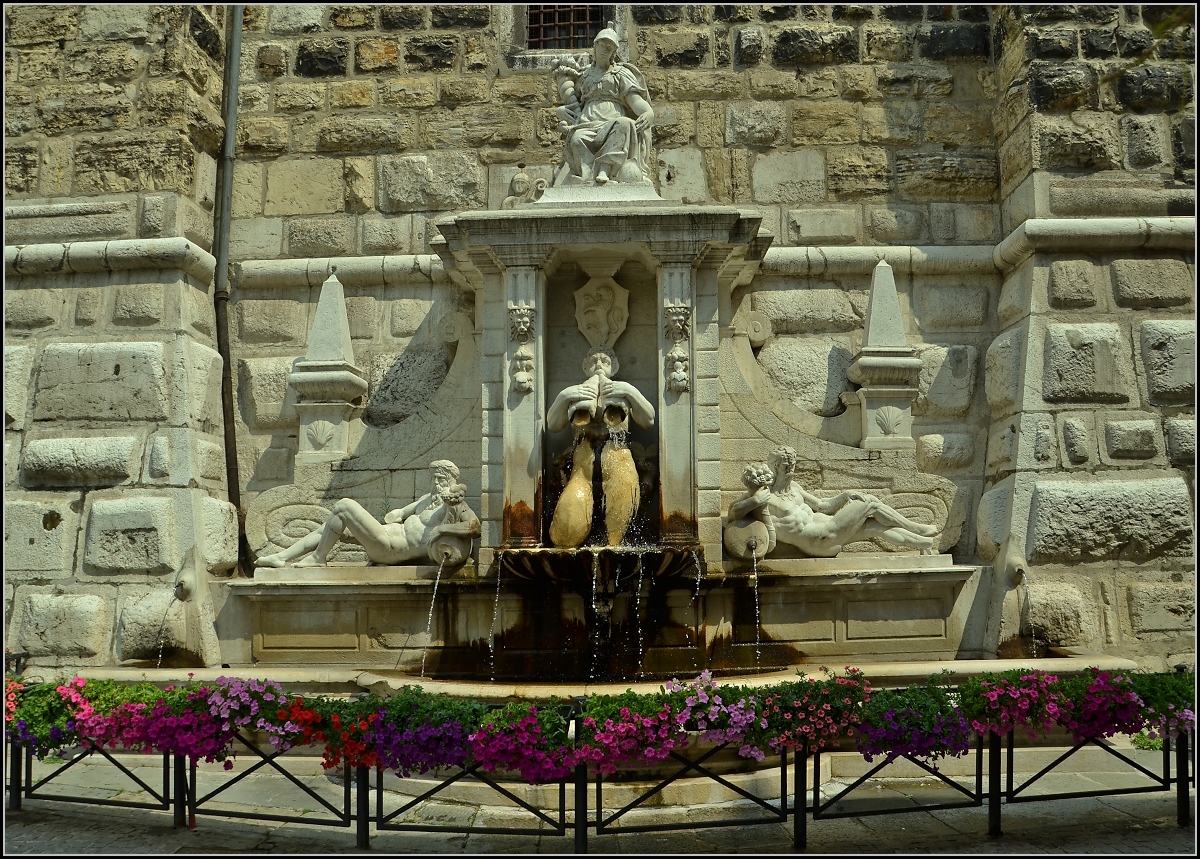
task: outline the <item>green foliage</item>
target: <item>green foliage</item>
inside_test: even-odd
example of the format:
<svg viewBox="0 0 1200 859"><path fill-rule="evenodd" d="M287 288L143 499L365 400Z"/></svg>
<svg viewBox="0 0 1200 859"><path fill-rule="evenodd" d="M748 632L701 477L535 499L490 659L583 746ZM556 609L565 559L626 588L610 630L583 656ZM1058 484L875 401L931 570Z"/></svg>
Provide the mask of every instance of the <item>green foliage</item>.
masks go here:
<svg viewBox="0 0 1200 859"><path fill-rule="evenodd" d="M453 698L427 692L420 686L405 685L395 695L385 699L371 698L376 704L376 710L383 709L386 713L386 719L401 729L429 724L438 725L448 722L458 722L469 731L477 727L487 711L487 706L478 701Z"/></svg>
<svg viewBox="0 0 1200 859"><path fill-rule="evenodd" d="M39 758L44 758L55 750L73 745L77 742L72 715L54 683L44 683L25 687L20 694L16 716L13 724L7 725L11 735L32 746Z"/></svg>

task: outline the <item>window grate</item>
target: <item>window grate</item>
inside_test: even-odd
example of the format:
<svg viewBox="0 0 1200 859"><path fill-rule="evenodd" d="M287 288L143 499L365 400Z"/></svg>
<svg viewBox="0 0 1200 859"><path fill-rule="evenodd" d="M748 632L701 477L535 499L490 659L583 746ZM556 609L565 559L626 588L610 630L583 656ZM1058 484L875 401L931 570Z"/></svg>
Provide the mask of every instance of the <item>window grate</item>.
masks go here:
<svg viewBox="0 0 1200 859"><path fill-rule="evenodd" d="M604 7L599 5L554 6L550 5L532 5L528 7L527 44L528 49L576 49L590 47L595 37L604 26Z"/></svg>

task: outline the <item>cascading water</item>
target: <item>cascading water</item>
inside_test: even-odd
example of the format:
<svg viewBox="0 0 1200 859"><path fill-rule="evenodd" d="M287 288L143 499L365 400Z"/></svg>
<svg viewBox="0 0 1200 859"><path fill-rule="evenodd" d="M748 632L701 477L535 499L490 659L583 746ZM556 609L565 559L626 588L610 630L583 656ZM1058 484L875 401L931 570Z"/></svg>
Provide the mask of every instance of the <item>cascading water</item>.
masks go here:
<svg viewBox="0 0 1200 859"><path fill-rule="evenodd" d="M761 627L757 564L757 541L753 539L750 543L752 558L752 580L755 610L755 667L757 671L760 667L761 653Z"/></svg>
<svg viewBox="0 0 1200 859"><path fill-rule="evenodd" d="M498 552L497 556L496 571L496 586L491 624L489 635L489 654L490 676L491 681L495 683L495 636L498 617L498 610L501 586L502 552Z"/></svg>
<svg viewBox="0 0 1200 859"><path fill-rule="evenodd" d="M699 612L700 608L699 599L702 576L702 571L698 553L692 549L691 554L696 573L692 598L693 620L692 634L693 644L691 655L693 669L697 674L699 670L696 660L697 653L700 649L699 631L701 626Z"/></svg>
<svg viewBox="0 0 1200 859"><path fill-rule="evenodd" d="M448 555L444 554L441 562L438 567L431 599L427 623L425 644L423 650L420 677L424 679L426 659L429 643L431 639L433 616L434 608L436 601L437 592L443 568Z"/></svg>
<svg viewBox="0 0 1200 859"><path fill-rule="evenodd" d="M162 617L158 634L159 646L156 668L161 668L161 664L165 645L165 624L170 611L174 604L178 599L177 594L173 593L170 601Z"/></svg>
<svg viewBox="0 0 1200 859"><path fill-rule="evenodd" d="M642 564L642 557L638 556L636 564L637 574L637 579L635 595L635 614L637 634L637 666L637 672L639 679L643 676L642 667L644 659L644 654L641 611L641 598L643 569Z"/></svg>

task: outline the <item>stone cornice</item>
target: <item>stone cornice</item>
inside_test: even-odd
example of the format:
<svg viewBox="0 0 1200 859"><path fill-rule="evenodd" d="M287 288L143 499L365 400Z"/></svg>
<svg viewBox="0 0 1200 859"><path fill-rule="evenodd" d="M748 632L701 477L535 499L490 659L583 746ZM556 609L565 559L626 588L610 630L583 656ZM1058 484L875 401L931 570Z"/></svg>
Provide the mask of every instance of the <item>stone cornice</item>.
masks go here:
<svg viewBox="0 0 1200 859"><path fill-rule="evenodd" d="M376 287L391 284L421 281L437 284L451 281L442 260L435 254L407 254L382 256L314 258L275 260L255 260L234 264L233 288L272 288L319 287L336 268L337 279L347 287Z"/></svg>
<svg viewBox="0 0 1200 859"><path fill-rule="evenodd" d="M34 276L92 272L111 272L142 269L178 269L205 283L212 281L216 262L212 255L186 238L135 239L37 244L5 247L5 276Z"/></svg>
<svg viewBox="0 0 1200 859"><path fill-rule="evenodd" d="M1075 251L1107 254L1144 249L1191 250L1195 243L1195 217L1127 217L1121 218L1027 219L994 248L994 265L1005 273L1021 263L1034 253Z"/></svg>

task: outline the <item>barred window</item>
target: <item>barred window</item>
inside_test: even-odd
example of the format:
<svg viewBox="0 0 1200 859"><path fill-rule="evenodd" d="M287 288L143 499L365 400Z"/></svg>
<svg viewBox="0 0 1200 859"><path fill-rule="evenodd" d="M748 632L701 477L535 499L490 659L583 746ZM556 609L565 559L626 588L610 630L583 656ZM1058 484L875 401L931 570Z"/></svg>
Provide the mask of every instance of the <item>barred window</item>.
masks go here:
<svg viewBox="0 0 1200 859"><path fill-rule="evenodd" d="M606 24L605 14L612 8L600 5L529 5L527 9L527 48L532 50L547 49L580 49L590 47L595 37Z"/></svg>

